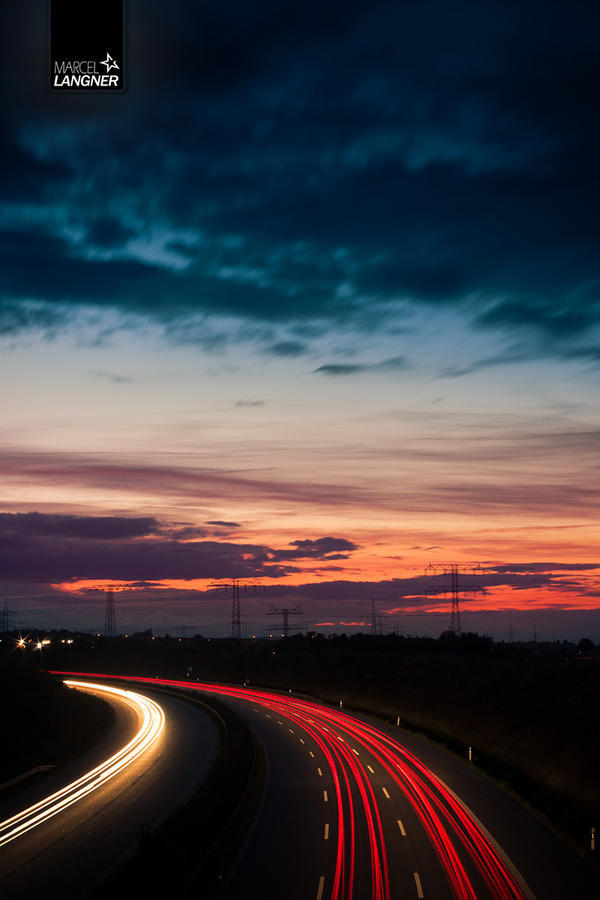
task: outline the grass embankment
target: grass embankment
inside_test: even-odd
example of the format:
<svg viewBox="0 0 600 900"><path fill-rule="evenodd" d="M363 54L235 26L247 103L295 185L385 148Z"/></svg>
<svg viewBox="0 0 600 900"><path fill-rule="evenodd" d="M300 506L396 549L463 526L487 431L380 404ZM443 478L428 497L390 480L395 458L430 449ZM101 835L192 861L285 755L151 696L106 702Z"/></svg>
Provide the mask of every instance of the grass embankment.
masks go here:
<svg viewBox="0 0 600 900"><path fill-rule="evenodd" d="M67 688L61 682L40 673L26 661L9 657L0 660L0 720L3 724L3 739L0 743L0 783L5 783L38 766L50 765L59 766L88 748L108 730L113 720L113 709L101 699Z"/></svg>

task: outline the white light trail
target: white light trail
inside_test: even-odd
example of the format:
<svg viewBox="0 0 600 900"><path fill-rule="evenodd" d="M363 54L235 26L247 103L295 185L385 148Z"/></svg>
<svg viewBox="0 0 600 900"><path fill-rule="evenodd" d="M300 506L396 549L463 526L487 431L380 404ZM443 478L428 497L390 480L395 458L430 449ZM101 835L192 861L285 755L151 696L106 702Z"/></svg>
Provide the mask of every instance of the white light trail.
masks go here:
<svg viewBox="0 0 600 900"><path fill-rule="evenodd" d="M0 846L5 845L88 795L129 766L156 742L164 726L165 718L162 708L153 700L138 693L104 685L73 681L64 681L69 686L113 695L140 713L143 721L135 737L115 754L105 761L73 782L12 817L0 823Z"/></svg>

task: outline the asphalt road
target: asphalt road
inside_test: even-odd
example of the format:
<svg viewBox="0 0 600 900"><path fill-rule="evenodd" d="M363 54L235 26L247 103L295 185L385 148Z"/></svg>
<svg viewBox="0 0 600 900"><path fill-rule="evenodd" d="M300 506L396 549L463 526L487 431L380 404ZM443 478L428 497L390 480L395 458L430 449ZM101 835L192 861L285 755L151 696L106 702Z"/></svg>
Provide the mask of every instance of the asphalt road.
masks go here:
<svg viewBox="0 0 600 900"><path fill-rule="evenodd" d="M80 801L0 849L0 895L3 900L23 900L38 896L46 898L84 898L122 861L133 851L142 830L157 824L169 811L183 802L204 779L217 750L219 735L211 717L195 705L165 694L143 690L158 702L165 712L166 723L158 741L130 767ZM0 793L0 822L77 778L114 753L132 738L139 726L138 717L118 700L104 697L114 706L115 726L93 749L68 766Z"/></svg>
<svg viewBox="0 0 600 900"><path fill-rule="evenodd" d="M301 900L348 896L351 885L354 898L432 898L447 900L458 896L484 898L532 896L526 892L493 892L445 822L434 821L434 827L445 828L457 848L456 865L462 878L452 883L427 830L405 792L385 766L386 757L370 750L348 726L348 719L334 710L327 710L327 740L320 746L311 727L306 730L296 716L291 720L280 705L277 712L252 703L238 701L234 704L256 731L268 752L270 776L262 814L238 867L221 895L228 900L256 897L271 900L284 896ZM339 888L336 884L337 842L342 822L344 841ZM334 753L334 762L341 775L337 786L327 749L341 747L341 759ZM340 811L336 807L338 788L342 799Z"/></svg>
<svg viewBox="0 0 600 900"><path fill-rule="evenodd" d="M333 870L332 845L335 824L331 824L325 841L325 822L336 823L331 809L322 801L322 790L328 790L330 800L335 792L327 762L296 722L290 722L282 713L276 716L255 703L232 701L258 734L268 752L270 776L262 814L237 869L221 894L228 900L256 897L272 900L282 896L282 885L288 883L289 898L317 898L321 876L325 876L322 898L330 897ZM367 716L350 716L375 727L414 754L461 799L486 836L500 847L522 878L517 882L524 896L547 900L596 900L600 895L600 877L546 825L466 762L419 737ZM452 888L425 829L403 789L392 781L378 759L355 743L371 783L380 813L389 870L389 897L443 899L459 895ZM356 900L373 896L369 879L373 868L367 852L369 840L359 819L356 824L358 850L354 883ZM500 888L489 887L460 847L460 842L449 827L448 832L458 849L477 899L503 895ZM347 738L344 728L333 728L334 733Z"/></svg>
<svg viewBox="0 0 600 900"><path fill-rule="evenodd" d="M600 880L577 854L564 845L548 828L469 764L415 736L365 716L357 716L291 695L220 685L193 685L230 702L249 721L266 749L269 770L262 809L234 872L224 880L220 896L225 900L288 900L387 900L419 898L476 900L565 900L600 897ZM190 682L167 682L189 688Z"/></svg>

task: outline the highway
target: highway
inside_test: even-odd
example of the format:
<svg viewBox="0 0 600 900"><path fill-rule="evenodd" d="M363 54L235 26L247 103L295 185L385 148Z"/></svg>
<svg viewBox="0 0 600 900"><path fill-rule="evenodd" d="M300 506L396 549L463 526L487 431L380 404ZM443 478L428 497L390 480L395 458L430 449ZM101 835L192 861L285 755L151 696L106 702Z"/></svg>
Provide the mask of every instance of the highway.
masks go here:
<svg viewBox="0 0 600 900"><path fill-rule="evenodd" d="M267 750L269 774L262 812L234 873L224 880L220 896L229 900L256 897L268 900L284 897L305 900L391 900L396 897L474 900L563 900L567 897L599 897L597 877L540 822L465 763L412 736L379 723L291 695L222 685L159 680L163 684L200 690L229 701L247 718ZM144 683L145 679L129 676L120 680Z"/></svg>
<svg viewBox="0 0 600 900"><path fill-rule="evenodd" d="M217 751L220 736L211 717L200 708L175 697L145 689L141 705L117 694L106 694L112 687L99 685L98 693L114 707L115 725L98 745L69 765L0 793L0 895L3 900L24 900L36 895L55 898L84 898L134 850L142 829L149 829L188 797L204 779Z"/></svg>

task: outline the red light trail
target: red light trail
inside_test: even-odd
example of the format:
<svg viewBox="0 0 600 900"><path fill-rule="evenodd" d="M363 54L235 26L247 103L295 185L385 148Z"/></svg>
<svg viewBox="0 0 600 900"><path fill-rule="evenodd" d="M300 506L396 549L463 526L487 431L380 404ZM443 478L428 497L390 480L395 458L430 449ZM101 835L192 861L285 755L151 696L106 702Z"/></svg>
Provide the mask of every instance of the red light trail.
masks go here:
<svg viewBox="0 0 600 900"><path fill-rule="evenodd" d="M355 876L358 816L363 816L368 837L371 874L371 900L391 900L386 843L379 808L373 786L355 745L375 759L409 800L437 855L453 894L459 900L477 900L477 894L465 865L465 859L469 860L486 883L490 896L496 900L525 900L532 895L509 861L453 792L426 766L400 743L369 724L336 710L305 700L254 689L158 678L88 674L88 677L106 678L191 689L256 704L295 723L311 737L328 763L335 791L335 807L337 815L337 838L334 871L328 895L332 900L353 900L356 896ZM61 675L83 675L88 673L54 672Z"/></svg>

